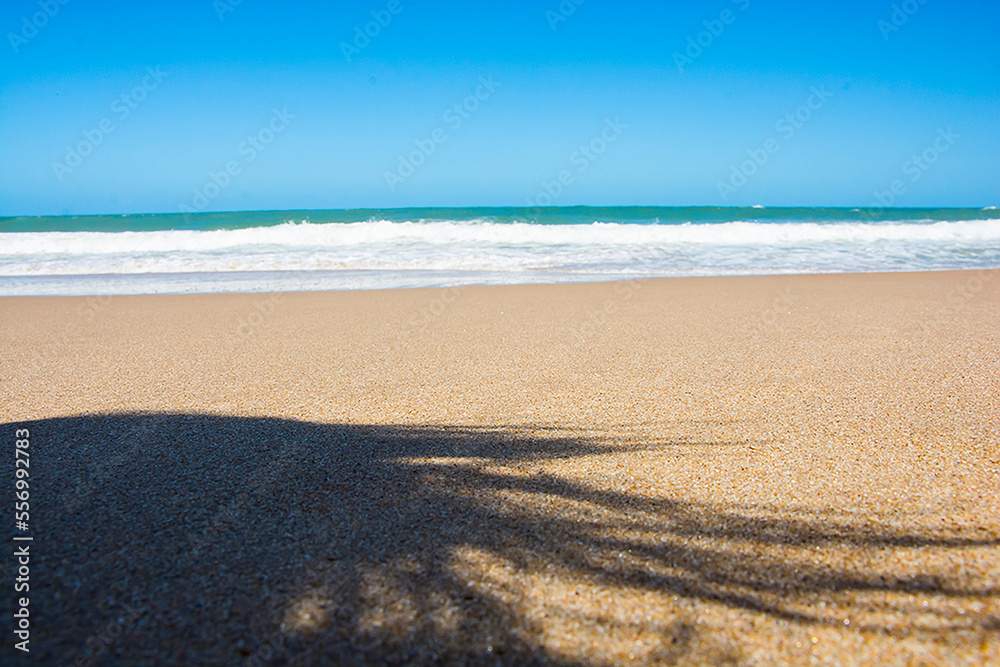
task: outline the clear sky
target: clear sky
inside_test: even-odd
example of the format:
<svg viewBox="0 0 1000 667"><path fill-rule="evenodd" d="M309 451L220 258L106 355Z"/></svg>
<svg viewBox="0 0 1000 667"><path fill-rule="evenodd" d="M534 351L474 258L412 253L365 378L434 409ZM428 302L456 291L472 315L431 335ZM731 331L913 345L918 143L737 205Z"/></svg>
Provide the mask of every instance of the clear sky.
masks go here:
<svg viewBox="0 0 1000 667"><path fill-rule="evenodd" d="M0 215L161 212L209 210L554 204L559 205L871 205L879 192L898 206L988 206L1000 200L1000 4L994 0L907 0L638 2L595 0L477 2L417 0L328 1L228 0L120 1L80 0L4 0L0 7Z"/></svg>

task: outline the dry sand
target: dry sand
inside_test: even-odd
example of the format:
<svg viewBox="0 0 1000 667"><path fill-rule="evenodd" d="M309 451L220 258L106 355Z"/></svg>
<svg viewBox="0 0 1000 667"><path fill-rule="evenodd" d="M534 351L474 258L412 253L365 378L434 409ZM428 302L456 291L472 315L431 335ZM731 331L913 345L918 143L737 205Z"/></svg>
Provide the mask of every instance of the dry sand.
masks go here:
<svg viewBox="0 0 1000 667"><path fill-rule="evenodd" d="M10 445L17 427L32 432L32 664L348 664L362 662L552 664L1000 664L1000 271L657 280L632 283L266 295L0 299L2 432ZM12 599L4 593L2 616L10 620ZM18 658L7 638L3 659Z"/></svg>

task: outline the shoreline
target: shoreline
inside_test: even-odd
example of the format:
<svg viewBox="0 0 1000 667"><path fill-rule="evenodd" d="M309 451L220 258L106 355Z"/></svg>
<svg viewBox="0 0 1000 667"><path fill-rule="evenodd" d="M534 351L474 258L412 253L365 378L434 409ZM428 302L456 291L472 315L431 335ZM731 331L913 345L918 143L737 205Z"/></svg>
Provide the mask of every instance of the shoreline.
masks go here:
<svg viewBox="0 0 1000 667"><path fill-rule="evenodd" d="M981 276L995 274L1000 267L988 268L964 268L886 270L800 273L751 273L712 275L673 275L669 276L612 274L598 278L570 279L571 274L551 282L539 281L506 283L498 282L407 284L400 286L318 287L307 289L252 289L212 291L144 292L111 292L104 290L50 294L0 294L0 299L55 297L75 298L82 297L213 295L236 294L283 294L333 292L382 292L392 290L544 286L687 279L747 278L901 274L977 273ZM165 280L180 284L198 285L207 282L217 285L258 282L264 286L274 281L273 274L297 277L302 281L311 276L320 285L324 279L343 273L335 271L246 271L237 272L126 274L87 274L32 276L10 276L0 277L14 283L40 281L51 282L68 281L83 285L134 280L135 284ZM350 275L380 272L349 271ZM368 279L374 281L370 275L364 275L357 279ZM223 282L212 282L223 277Z"/></svg>
<svg viewBox="0 0 1000 667"><path fill-rule="evenodd" d="M447 660L608 664L788 663L887 664L1000 662L1000 515L994 499L1000 458L1000 270L652 279L626 282L359 291L140 296L0 298L4 428L32 431L33 520L38 524L38 586L33 653L66 663L87 652L87 639L128 609L121 636L105 648L112 660L246 661L267 647L291 665L323 660Z"/></svg>

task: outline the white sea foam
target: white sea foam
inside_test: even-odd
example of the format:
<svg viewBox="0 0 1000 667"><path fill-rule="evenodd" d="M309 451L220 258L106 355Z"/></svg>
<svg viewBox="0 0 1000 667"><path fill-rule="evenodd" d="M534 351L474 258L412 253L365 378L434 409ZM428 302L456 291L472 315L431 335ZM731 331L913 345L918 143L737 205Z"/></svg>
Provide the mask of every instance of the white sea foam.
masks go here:
<svg viewBox="0 0 1000 667"><path fill-rule="evenodd" d="M138 232L61 232L4 234L0 257L4 259L30 254L50 256L237 252L241 250L283 250L417 245L430 246L477 245L487 247L658 245L683 244L726 245L900 241L1000 241L1000 220L941 221L858 223L765 223L742 221L713 224L627 224L595 222L589 225L536 225L525 223L500 224L481 221L396 222L380 220L366 222L319 224L291 222L275 226L230 230L195 231L181 230Z"/></svg>
<svg viewBox="0 0 1000 667"><path fill-rule="evenodd" d="M345 276L364 276L364 285L399 285L401 273L424 276L421 284L469 282L527 282L548 277L562 281L570 277L708 275L981 268L1000 267L1000 220L837 222L772 222L738 221L708 224L627 224L596 221L590 224L495 223L486 219L396 222L376 219L363 222L313 224L305 221L230 230L173 230L165 231L4 233L0 247L0 293L11 293L11 279L41 276L224 274L275 272L326 272ZM66 293L66 285L46 288L49 293ZM326 288L337 280L328 276L321 281Z"/></svg>

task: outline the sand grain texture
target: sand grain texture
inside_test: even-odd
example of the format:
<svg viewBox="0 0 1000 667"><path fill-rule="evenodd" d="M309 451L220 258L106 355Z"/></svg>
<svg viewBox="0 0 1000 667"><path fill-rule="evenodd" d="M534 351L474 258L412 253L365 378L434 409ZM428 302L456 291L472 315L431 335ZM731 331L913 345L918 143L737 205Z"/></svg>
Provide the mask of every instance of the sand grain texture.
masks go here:
<svg viewBox="0 0 1000 667"><path fill-rule="evenodd" d="M4 438L20 427L31 430L33 664L442 664L1000 664L1000 277L996 272L649 280L633 283L304 294L0 299Z"/></svg>

